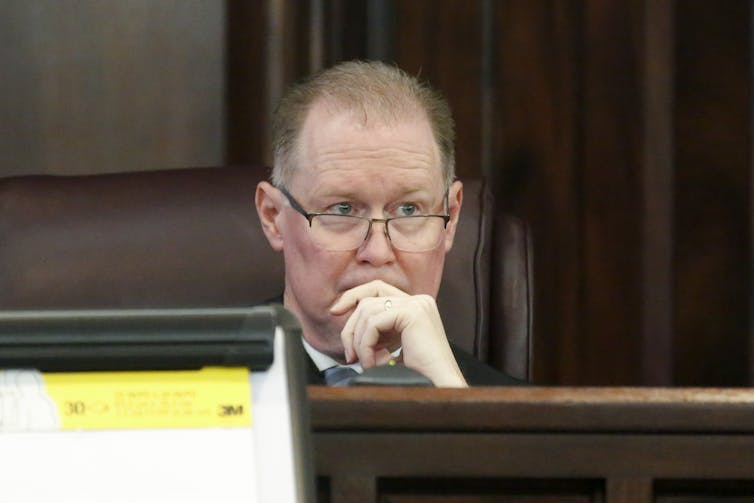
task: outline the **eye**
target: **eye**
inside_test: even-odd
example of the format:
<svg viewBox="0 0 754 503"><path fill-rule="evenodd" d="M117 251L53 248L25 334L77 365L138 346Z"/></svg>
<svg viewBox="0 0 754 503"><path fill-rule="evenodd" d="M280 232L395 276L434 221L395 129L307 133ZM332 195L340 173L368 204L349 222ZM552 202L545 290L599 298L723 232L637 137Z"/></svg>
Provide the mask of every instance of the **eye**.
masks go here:
<svg viewBox="0 0 754 503"><path fill-rule="evenodd" d="M398 216L413 216L418 213L418 209L417 205L410 203L403 203L398 208Z"/></svg>
<svg viewBox="0 0 754 503"><path fill-rule="evenodd" d="M337 215L349 215L353 214L353 204L346 202L340 202L329 207L327 212Z"/></svg>

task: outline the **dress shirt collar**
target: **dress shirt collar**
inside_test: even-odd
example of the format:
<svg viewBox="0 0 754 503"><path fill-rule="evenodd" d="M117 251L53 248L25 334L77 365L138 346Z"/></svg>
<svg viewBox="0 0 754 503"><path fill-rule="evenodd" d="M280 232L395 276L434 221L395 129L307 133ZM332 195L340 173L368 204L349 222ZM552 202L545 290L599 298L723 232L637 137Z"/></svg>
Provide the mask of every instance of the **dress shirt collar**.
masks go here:
<svg viewBox="0 0 754 503"><path fill-rule="evenodd" d="M317 350L308 343L302 335L302 342L305 350L317 368L321 372L332 367L339 366L347 367L351 368L360 374L363 373L363 368L359 362L348 365L341 364L329 356ZM393 357L397 358L400 354L402 348L399 348L392 352Z"/></svg>
<svg viewBox="0 0 754 503"><path fill-rule="evenodd" d="M329 356L319 351L313 347L302 337L302 343L307 353L320 372L333 367L338 366L350 367L360 374L364 371L360 363L356 363L348 365L341 364Z"/></svg>

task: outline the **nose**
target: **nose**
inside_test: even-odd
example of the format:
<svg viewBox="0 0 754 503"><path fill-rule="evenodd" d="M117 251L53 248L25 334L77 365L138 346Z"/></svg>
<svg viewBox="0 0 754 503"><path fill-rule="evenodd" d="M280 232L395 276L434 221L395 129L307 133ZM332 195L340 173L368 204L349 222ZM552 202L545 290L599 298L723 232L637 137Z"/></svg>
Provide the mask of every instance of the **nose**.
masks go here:
<svg viewBox="0 0 754 503"><path fill-rule="evenodd" d="M356 256L359 261L369 263L375 266L381 266L393 262L395 258L394 250L388 238L386 230L386 224L383 222L373 222L369 234L361 245L357 250Z"/></svg>

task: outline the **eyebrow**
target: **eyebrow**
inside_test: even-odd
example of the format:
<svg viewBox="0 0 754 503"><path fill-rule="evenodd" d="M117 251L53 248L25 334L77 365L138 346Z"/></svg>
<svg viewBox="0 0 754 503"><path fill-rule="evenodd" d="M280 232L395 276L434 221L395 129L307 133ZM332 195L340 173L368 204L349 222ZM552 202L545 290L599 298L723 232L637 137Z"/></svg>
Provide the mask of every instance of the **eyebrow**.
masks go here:
<svg viewBox="0 0 754 503"><path fill-rule="evenodd" d="M360 199L354 191L348 189L344 190L340 188L333 188L332 190L328 190L321 193L312 193L312 197L317 198L333 198L356 199ZM406 190L402 190L396 199L414 196L422 196L427 195L431 196L433 192L429 189L425 188L414 188Z"/></svg>

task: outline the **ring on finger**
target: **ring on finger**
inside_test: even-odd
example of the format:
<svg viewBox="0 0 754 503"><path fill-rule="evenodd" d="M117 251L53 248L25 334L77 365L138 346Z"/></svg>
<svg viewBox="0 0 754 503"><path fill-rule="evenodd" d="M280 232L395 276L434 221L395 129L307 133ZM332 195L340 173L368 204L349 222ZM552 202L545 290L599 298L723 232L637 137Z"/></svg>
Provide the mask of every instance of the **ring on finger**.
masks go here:
<svg viewBox="0 0 754 503"><path fill-rule="evenodd" d="M392 302L390 299L386 299L384 303L384 309L385 311L389 311L392 307Z"/></svg>

